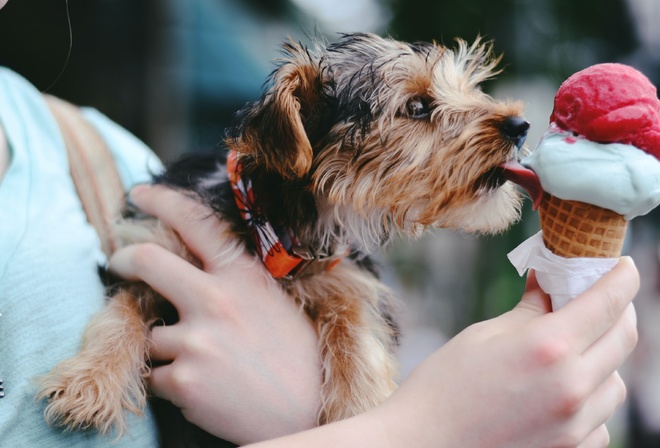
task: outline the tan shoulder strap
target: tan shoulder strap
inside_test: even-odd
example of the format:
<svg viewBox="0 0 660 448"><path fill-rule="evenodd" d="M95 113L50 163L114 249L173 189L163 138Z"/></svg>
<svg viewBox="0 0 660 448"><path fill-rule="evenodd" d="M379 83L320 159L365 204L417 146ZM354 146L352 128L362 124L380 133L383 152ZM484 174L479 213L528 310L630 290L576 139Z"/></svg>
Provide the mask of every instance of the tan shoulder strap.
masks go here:
<svg viewBox="0 0 660 448"><path fill-rule="evenodd" d="M104 253L109 256L117 249L111 226L112 220L118 215L124 196L124 189L113 158L105 142L94 126L86 120L78 107L50 95L45 95L46 102L50 108L61 130L67 150L71 174L76 189L89 222L94 226L99 236Z"/></svg>

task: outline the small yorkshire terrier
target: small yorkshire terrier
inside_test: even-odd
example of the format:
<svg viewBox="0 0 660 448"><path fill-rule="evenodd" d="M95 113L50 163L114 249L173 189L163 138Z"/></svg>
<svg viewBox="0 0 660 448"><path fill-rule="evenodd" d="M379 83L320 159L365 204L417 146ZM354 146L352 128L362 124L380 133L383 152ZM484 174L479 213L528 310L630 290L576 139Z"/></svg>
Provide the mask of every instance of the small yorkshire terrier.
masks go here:
<svg viewBox="0 0 660 448"><path fill-rule="evenodd" d="M481 90L479 84L496 75L499 58L493 57L491 46L479 39L471 45L459 40L454 50L434 43L405 43L369 34L347 34L331 45L315 42L311 48L292 42L283 44L284 57L279 61L261 98L242 109L226 138L227 151L190 155L171 166L153 182L184 190L211 208L224 224L219 256L229 264L245 251L262 260L272 276L309 315L319 335L323 375L322 405L317 416L319 425L354 415L381 403L395 389L397 328L393 318L393 299L390 290L380 282L368 254L398 235L419 236L425 228L440 227L493 234L506 228L519 217L521 198L512 183L505 181L499 166L518 157L529 127L520 103L496 101ZM45 413L48 421L74 429L93 428L105 434L114 427L120 434L125 431L124 410L140 413L146 402L145 379L149 376L148 353L151 326L162 318L166 300L142 283L124 283L116 286L106 308L88 325L79 355L60 363L43 381L40 396L49 400ZM174 232L155 220L128 207L117 229L125 243L156 242L195 262Z"/></svg>

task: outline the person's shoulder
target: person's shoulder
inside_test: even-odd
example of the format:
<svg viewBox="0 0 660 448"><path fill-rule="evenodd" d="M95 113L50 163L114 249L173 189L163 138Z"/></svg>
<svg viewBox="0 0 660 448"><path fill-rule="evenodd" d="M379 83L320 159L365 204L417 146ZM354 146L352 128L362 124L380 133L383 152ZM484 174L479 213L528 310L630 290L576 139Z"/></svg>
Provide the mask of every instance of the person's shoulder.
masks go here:
<svg viewBox="0 0 660 448"><path fill-rule="evenodd" d="M96 109L83 106L82 111L86 119L95 127L106 143L114 158L120 173L124 186L128 188L137 183L149 182L154 174L160 173L162 165L155 153L143 142L137 137Z"/></svg>
<svg viewBox="0 0 660 448"><path fill-rule="evenodd" d="M0 77L14 79L19 79L24 80L24 78L13 70L9 68L4 66L0 66Z"/></svg>
<svg viewBox="0 0 660 448"><path fill-rule="evenodd" d="M36 91L37 90L28 80L18 73L8 67L0 66L0 80L2 80L2 83L0 83L0 88L14 88L19 87L28 89L32 91Z"/></svg>

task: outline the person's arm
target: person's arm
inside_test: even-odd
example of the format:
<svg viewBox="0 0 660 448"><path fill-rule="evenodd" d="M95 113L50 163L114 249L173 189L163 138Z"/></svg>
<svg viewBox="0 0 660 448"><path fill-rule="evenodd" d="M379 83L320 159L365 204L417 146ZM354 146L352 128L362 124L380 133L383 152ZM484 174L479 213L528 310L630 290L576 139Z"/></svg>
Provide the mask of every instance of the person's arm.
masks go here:
<svg viewBox="0 0 660 448"><path fill-rule="evenodd" d="M348 448L403 447L540 448L550 446L581 447L606 447L610 438L604 423L625 400L625 386L616 371L633 349L637 340L635 313L631 301L638 288L637 271L629 258L623 258L614 270L566 308L549 314L549 298L539 289L533 274L529 279L524 297L516 309L500 317L471 326L437 351L415 369L391 398L374 410L346 421L272 441L256 444L253 448L342 447Z"/></svg>
<svg viewBox="0 0 660 448"><path fill-rule="evenodd" d="M551 313L549 300L531 274L521 304L505 315L468 327L417 367L390 399L375 409L354 418L255 445L262 448L325 446L361 447L521 447L568 446L591 447L607 446L608 434L604 424L625 398L625 386L616 372L637 342L636 321L631 301L638 288L638 274L631 260L624 257L614 270L561 311ZM318 399L318 386L312 377L319 375L318 357L306 343L296 358L301 362L309 355L314 361L305 370L309 377L287 369L288 363L272 370L267 366L279 363L280 350L290 354L301 348L285 345L309 337L309 326L299 314L290 322L305 322L301 329L292 329L292 339L264 339L253 326L263 325L256 307L243 305L256 296L286 309L287 300L266 284L234 282L237 273L203 273L182 260L151 247L137 246L120 251L110 265L121 275L145 280L169 298L182 312L186 330L167 327L154 332L155 357L175 360L170 366L157 368L151 383L155 391L182 407L187 418L213 433L241 444L263 440L310 425L310 420L298 428L277 421L283 416L275 410L279 404L280 384L303 383L297 403L304 402L304 395L313 397L314 405L299 407L301 416L310 414ZM199 221L197 213L180 213L200 207L191 200L163 188L146 188L133 198L137 205L172 225L192 247L202 251L205 242L214 237L212 218ZM274 373L268 381L250 376L256 368ZM257 340L237 336L239 330L253 334ZM217 310L213 319L208 308ZM220 328L227 330L216 339ZM226 401L227 395L240 399ZM155 257L164 257L154 265ZM177 207L178 213L166 210Z"/></svg>
<svg viewBox="0 0 660 448"><path fill-rule="evenodd" d="M168 363L152 370L151 391L179 406L186 418L206 430L236 443L254 442L315 427L320 402L321 374L318 338L306 314L253 259L243 254L230 265L219 268L216 243L223 237L219 222L211 212L191 199L165 187L149 187L145 185L133 189L131 199L146 212L158 216L177 231L202 264L202 270L159 246L148 244L130 246L117 252L110 260L110 269L127 278L144 280L171 301L177 309L180 320L175 325L152 328L152 361Z"/></svg>

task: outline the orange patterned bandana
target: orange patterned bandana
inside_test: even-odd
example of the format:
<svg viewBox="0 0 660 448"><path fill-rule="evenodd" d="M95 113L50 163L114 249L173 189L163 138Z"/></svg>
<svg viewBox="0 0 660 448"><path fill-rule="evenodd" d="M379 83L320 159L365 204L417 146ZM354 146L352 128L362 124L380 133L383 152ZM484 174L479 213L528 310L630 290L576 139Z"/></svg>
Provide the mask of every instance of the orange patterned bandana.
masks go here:
<svg viewBox="0 0 660 448"><path fill-rule="evenodd" d="M321 264L322 270L330 269L339 262L342 258L330 260L326 258L317 257L307 248L302 245L291 229L283 229L278 232L255 203L251 180L242 177L242 168L235 151L230 151L227 160L227 167L236 202L242 217L253 231L257 250L264 264L275 279L292 279L301 274L311 263ZM318 272L318 267L312 271Z"/></svg>

